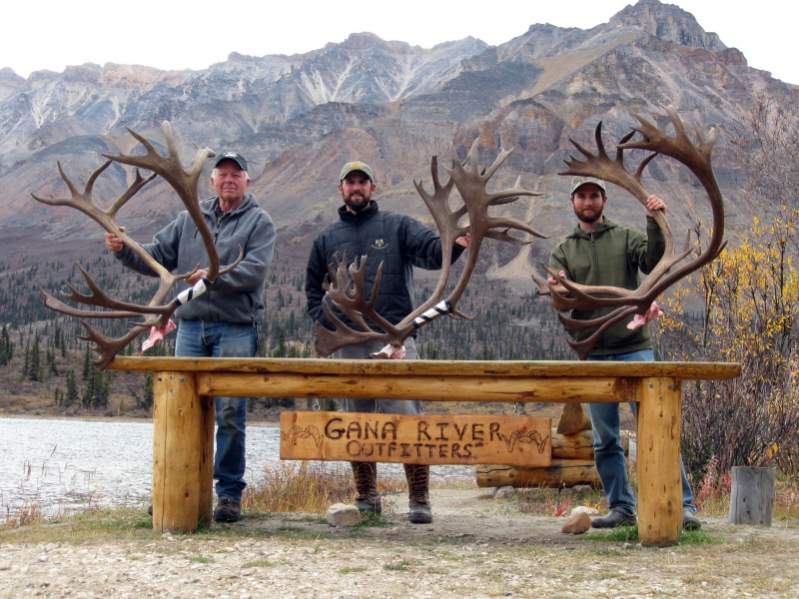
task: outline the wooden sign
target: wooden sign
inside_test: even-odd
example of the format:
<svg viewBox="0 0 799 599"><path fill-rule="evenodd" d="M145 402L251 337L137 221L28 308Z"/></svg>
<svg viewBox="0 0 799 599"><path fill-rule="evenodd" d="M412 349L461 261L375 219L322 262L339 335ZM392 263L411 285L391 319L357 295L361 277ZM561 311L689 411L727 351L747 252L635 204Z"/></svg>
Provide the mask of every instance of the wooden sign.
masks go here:
<svg viewBox="0 0 799 599"><path fill-rule="evenodd" d="M288 411L281 414L281 459L366 461L371 462L395 462L417 464L501 464L545 467L551 464L551 418L520 416L464 415L441 416L332 412L304 412Z"/></svg>

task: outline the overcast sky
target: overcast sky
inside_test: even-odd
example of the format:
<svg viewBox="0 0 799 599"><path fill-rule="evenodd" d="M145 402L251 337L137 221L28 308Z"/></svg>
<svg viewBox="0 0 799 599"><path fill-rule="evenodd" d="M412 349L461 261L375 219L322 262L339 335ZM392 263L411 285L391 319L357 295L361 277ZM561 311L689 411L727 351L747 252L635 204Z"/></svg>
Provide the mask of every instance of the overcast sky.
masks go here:
<svg viewBox="0 0 799 599"><path fill-rule="evenodd" d="M25 78L34 70L48 69L56 71L85 62L139 64L165 69L200 69L224 60L231 51L255 56L298 53L316 49L329 42L340 42L353 32L370 31L387 40L399 40L426 47L472 35L495 46L525 32L530 24L548 22L558 26L588 28L607 21L631 0L404 0L351 2L296 0L281 2L238 0L223 3L204 0L66 1L22 0L4 4L0 40L0 67L10 67ZM797 27L798 5L780 0L676 0L675 4L692 13L705 30L718 33L724 44L741 49L751 66L770 71L775 77L799 85Z"/></svg>

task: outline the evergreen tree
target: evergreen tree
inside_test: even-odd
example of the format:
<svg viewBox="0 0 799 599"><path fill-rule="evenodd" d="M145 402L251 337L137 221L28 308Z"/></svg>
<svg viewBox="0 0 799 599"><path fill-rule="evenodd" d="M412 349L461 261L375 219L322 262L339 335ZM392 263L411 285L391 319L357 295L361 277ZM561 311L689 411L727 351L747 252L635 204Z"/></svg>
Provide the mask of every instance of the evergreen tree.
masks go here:
<svg viewBox="0 0 799 599"><path fill-rule="evenodd" d="M144 386L143 390L143 394L142 407L149 410L153 404L153 378L151 373L147 372L145 376Z"/></svg>
<svg viewBox="0 0 799 599"><path fill-rule="evenodd" d="M13 355L13 345L6 325L4 324L1 332L0 333L0 366L4 366L10 362Z"/></svg>
<svg viewBox="0 0 799 599"><path fill-rule="evenodd" d="M108 380L105 374L99 370L95 370L94 375L94 395L92 399L92 406L95 408L103 408L108 406L109 391Z"/></svg>
<svg viewBox="0 0 799 599"><path fill-rule="evenodd" d="M286 357L286 351L285 334L281 330L278 335L276 348L273 350L272 355L274 357Z"/></svg>
<svg viewBox="0 0 799 599"><path fill-rule="evenodd" d="M89 370L85 379L85 386L83 392L81 404L83 408L90 409L93 404L96 392L95 383L96 385L96 378L94 375L93 363L89 362Z"/></svg>
<svg viewBox="0 0 799 599"><path fill-rule="evenodd" d="M41 371L40 348L39 349L40 340L38 332L35 337L33 345L31 349L28 367L27 378L32 381L42 381Z"/></svg>
<svg viewBox="0 0 799 599"><path fill-rule="evenodd" d="M66 347L63 329L58 325L56 327L54 337L54 349L60 352L62 358L66 358ZM54 354L57 352L53 352Z"/></svg>
<svg viewBox="0 0 799 599"><path fill-rule="evenodd" d="M28 375L29 371L29 367L30 351L29 346L26 346L25 351L22 371L21 374L21 379L24 380Z"/></svg>
<svg viewBox="0 0 799 599"><path fill-rule="evenodd" d="M73 369L69 369L66 374L66 390L63 404L65 407L78 403L79 397L75 373Z"/></svg>
<svg viewBox="0 0 799 599"><path fill-rule="evenodd" d="M84 356L83 361L82 376L82 380L86 382L90 379L93 373L93 365L91 360L91 356L88 343L85 348Z"/></svg>
<svg viewBox="0 0 799 599"><path fill-rule="evenodd" d="M48 349L46 356L47 357L48 371L50 375L58 375L59 373L56 362L55 357L54 351L52 349Z"/></svg>

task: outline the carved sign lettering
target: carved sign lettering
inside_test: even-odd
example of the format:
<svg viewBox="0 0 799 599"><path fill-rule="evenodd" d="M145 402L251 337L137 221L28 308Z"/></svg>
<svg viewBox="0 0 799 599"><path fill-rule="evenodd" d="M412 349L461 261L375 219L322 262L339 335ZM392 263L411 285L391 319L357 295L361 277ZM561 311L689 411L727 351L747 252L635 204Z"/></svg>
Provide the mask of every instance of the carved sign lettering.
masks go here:
<svg viewBox="0 0 799 599"><path fill-rule="evenodd" d="M474 415L441 416L323 412L302 412L290 411L281 413L281 459L366 461L429 464L500 464L545 467L551 464L551 419L538 417Z"/></svg>

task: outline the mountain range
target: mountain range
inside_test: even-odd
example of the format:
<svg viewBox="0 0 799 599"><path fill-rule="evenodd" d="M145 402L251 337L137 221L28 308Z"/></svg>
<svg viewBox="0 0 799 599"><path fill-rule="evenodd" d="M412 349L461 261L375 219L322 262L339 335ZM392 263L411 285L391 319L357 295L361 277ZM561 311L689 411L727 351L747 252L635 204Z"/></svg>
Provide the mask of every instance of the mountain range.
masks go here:
<svg viewBox="0 0 799 599"><path fill-rule="evenodd" d="M370 163L376 170L382 206L432 222L413 187L413 178L429 181L430 157L463 158L475 138L479 139L479 156L488 165L503 147L515 149L494 185L511 185L518 175L524 186L540 190L544 196L510 210L555 237L571 229L574 220L564 206L569 181L557 174L572 151L570 137L590 144L596 124L603 120L606 142L618 139L635 124L632 113L650 114L672 105L686 122L720 129L713 165L725 196L729 230L743 229L768 202L744 189L739 139L755 103L762 97L786 107L798 105L799 89L749 66L740 50L726 47L715 33L706 32L689 12L657 0L640 0L590 30L534 23L524 34L495 47L471 37L426 49L360 32L306 54L255 57L232 53L226 61L198 71L165 71L141 66L88 64L66 68L63 73L38 71L23 79L8 68L0 70L0 237L12 252L31 251L31 239L39 247L99 239L100 228L72 209L43 207L30 199L30 193L63 195L56 160L77 181L84 181L102 161L101 154L136 151L128 127L160 142L159 123L171 120L187 164L197 147L238 150L250 160L253 192L277 223L284 257L305 258L312 236L333 217L340 201L335 188L338 170L345 161L358 158ZM684 167L660 156L651 164L644 179L648 188L666 198L679 226L708 218L698 186ZM165 184L157 181L141 191L120 216L121 222L144 238L175 215L181 206ZM498 277L526 276L532 256L547 249L547 243L494 253L488 270ZM97 181L96 194L102 203L116 197L132 179L133 173L115 164ZM614 218L640 224L640 208L630 198L610 193Z"/></svg>

